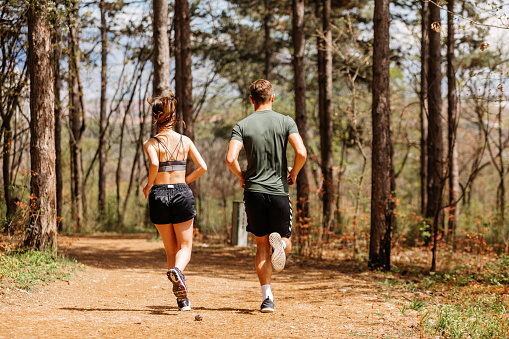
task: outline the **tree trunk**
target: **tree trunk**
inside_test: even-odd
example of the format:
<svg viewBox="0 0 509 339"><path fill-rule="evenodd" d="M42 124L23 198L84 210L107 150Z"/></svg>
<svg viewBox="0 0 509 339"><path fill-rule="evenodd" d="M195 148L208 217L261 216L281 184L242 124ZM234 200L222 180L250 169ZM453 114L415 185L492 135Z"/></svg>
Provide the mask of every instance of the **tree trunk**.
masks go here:
<svg viewBox="0 0 509 339"><path fill-rule="evenodd" d="M47 0L30 1L28 10L29 42L30 98L31 121L30 126L31 138L30 142L31 164L31 186L30 219L25 246L37 250L45 250L48 246L57 247L56 198L54 123L54 101L52 48L50 26L46 19L47 7Z"/></svg>
<svg viewBox="0 0 509 339"><path fill-rule="evenodd" d="M390 18L389 5L389 0L375 0L374 17L373 75L372 124L373 133L372 150L372 187L371 210L371 224L369 258L369 265L370 269L380 268L384 270L390 270L391 230L392 213L391 206L391 148L390 123L390 90L389 76L390 60L389 37L389 22Z"/></svg>
<svg viewBox="0 0 509 339"><path fill-rule="evenodd" d="M105 0L100 0L101 22L101 70L101 86L100 109L100 119L99 123L100 127L99 150L99 172L98 189L99 193L98 200L98 206L100 219L104 217L106 205L106 192L105 188L106 178L106 139L105 130L106 126L107 104L107 66L108 46L107 33L106 12L107 12Z"/></svg>
<svg viewBox="0 0 509 339"><path fill-rule="evenodd" d="M176 108L177 116L181 119L183 115L182 110L182 102L181 100L183 96L182 85L182 64L181 41L181 23L180 13L181 1L176 0L175 3L174 28L175 65L175 95L178 100ZM179 134L184 132L183 126L181 124L178 128Z"/></svg>
<svg viewBox="0 0 509 339"><path fill-rule="evenodd" d="M322 186L323 215L324 221L323 230L326 236L333 230L334 212L334 196L333 175L332 166L333 162L332 149L332 133L333 129L332 120L332 53L331 49L332 39L330 18L331 8L331 0L317 0L317 17L322 17L323 29L323 34L324 38L318 36L318 74L319 96L320 141L321 149L321 168L323 177ZM320 14L320 3L324 6Z"/></svg>
<svg viewBox="0 0 509 339"><path fill-rule="evenodd" d="M264 0L265 9L264 18L263 24L265 37L264 41L265 61L265 68L264 72L266 80L270 81L272 77L272 43L270 33L270 26L272 18L271 17L270 0Z"/></svg>
<svg viewBox="0 0 509 339"><path fill-rule="evenodd" d="M421 214L425 215L427 209L428 197L427 193L428 171L428 154L427 149L428 127L428 77L429 55L429 34L430 30L429 13L429 2L425 1L422 1L421 16L421 29L422 33L421 42L421 83L420 102L421 106L420 119L421 136L420 143L420 159L421 165L420 169L421 187Z"/></svg>
<svg viewBox="0 0 509 339"><path fill-rule="evenodd" d="M53 32L54 78L54 93L55 97L54 110L54 115L55 123L54 121L55 135L55 147L56 191L56 202L57 224L59 232L63 231L63 226L64 226L62 218L63 208L63 190L62 167L61 133L62 115L61 94L60 94L62 83L62 78L60 68L60 62L62 55L60 43L62 37L60 29L58 28Z"/></svg>
<svg viewBox="0 0 509 339"><path fill-rule="evenodd" d="M69 11L69 39L68 39L70 55L69 56L69 110L70 156L71 178L71 203L72 217L76 231L80 232L83 221L83 183L82 160L82 135L84 128L84 114L80 99L79 70L80 57L79 40L79 1L71 3Z"/></svg>
<svg viewBox="0 0 509 339"><path fill-rule="evenodd" d="M305 47L305 26L304 22L305 4L305 0L293 0L293 38L294 52L293 56L294 78L295 112L295 120L304 144L307 149L307 124L306 101L306 75L304 55ZM298 174L297 181L297 217L299 249L307 246L309 239L309 183L307 162Z"/></svg>
<svg viewBox="0 0 509 339"><path fill-rule="evenodd" d="M458 154L456 146L457 106L456 81L455 74L455 57L454 52L455 36L453 19L454 5L454 0L448 0L447 6L449 12L447 15L448 19L447 54L447 67L448 89L448 134L449 186L449 203L450 207L448 215L448 231L447 235L448 239L454 241L454 237L458 222L459 216L459 202L455 203L459 196L459 181Z"/></svg>
<svg viewBox="0 0 509 339"><path fill-rule="evenodd" d="M442 77L441 68L441 47L440 32L433 31L430 31L429 56L428 97L429 116L428 114L428 204L426 214L427 220L433 220L432 224L433 254L432 271L435 267L436 244L439 224L439 215L442 205L443 188L444 184L443 179L443 151L442 128L442 109L441 86ZM436 25L440 23L440 8L433 4L430 7L430 19L431 25Z"/></svg>
<svg viewBox="0 0 509 339"><path fill-rule="evenodd" d="M179 4L178 22L180 27L180 42L181 64L181 81L180 85L182 92L181 104L182 106L182 118L186 124L185 135L194 140L193 116L192 83L191 37L189 5L187 0L176 0Z"/></svg>
<svg viewBox="0 0 509 339"><path fill-rule="evenodd" d="M4 196L5 200L7 209L6 214L7 217L11 217L15 214L16 208L12 194L11 184L12 178L11 158L12 140L13 133L12 132L11 119L12 115L6 114L2 122L1 128L3 132L2 167L3 180Z"/></svg>
<svg viewBox="0 0 509 339"><path fill-rule="evenodd" d="M170 86L170 59L168 29L168 5L167 0L153 0L153 34L154 52L153 65L154 69L153 90L153 96L169 96Z"/></svg>
<svg viewBox="0 0 509 339"><path fill-rule="evenodd" d="M504 180L505 174L505 167L503 156L504 147L502 118L503 106L502 104L503 100L503 91L501 91L500 96L499 102L498 121L498 136L499 170L499 183L497 191L498 211L498 216L500 228L499 232L502 234L502 239L504 243L507 243L507 236L505 230L505 184Z"/></svg>
<svg viewBox="0 0 509 339"><path fill-rule="evenodd" d="M179 82L176 83L176 87L179 88L181 96L180 100L180 108L182 113L181 117L185 124L184 134L194 141L194 113L192 93L192 64L191 35L189 7L188 0L176 0L176 23L179 27L180 43L180 64L181 66ZM194 164L190 158L188 158L187 165L187 174L191 173L194 168ZM196 197L196 183L195 182L188 184ZM195 220L195 225L198 226L198 219Z"/></svg>

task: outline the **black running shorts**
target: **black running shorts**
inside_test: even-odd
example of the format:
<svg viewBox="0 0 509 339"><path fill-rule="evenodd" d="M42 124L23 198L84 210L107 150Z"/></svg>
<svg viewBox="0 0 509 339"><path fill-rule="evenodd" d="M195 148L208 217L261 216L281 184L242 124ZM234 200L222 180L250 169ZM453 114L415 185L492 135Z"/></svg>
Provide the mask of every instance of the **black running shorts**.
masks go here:
<svg viewBox="0 0 509 339"><path fill-rule="evenodd" d="M244 191L244 200L248 223L247 230L256 236L261 237L269 234L275 232L279 233L283 237L290 238L292 229L292 208L289 196L283 196Z"/></svg>
<svg viewBox="0 0 509 339"><path fill-rule="evenodd" d="M149 194L150 218L153 224L170 224L181 223L193 219L196 215L194 196L187 184L166 184L162 185L157 185L153 186Z"/></svg>

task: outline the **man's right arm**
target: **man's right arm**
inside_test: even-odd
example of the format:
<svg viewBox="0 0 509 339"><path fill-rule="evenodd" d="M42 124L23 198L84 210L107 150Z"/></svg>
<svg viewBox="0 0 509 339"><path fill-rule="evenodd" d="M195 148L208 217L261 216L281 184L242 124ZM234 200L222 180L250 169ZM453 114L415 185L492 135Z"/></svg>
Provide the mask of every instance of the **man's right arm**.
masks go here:
<svg viewBox="0 0 509 339"><path fill-rule="evenodd" d="M244 188L244 178L238 160L239 153L243 146L243 143L237 140L233 139L229 142L228 152L226 158L226 162L230 170L239 178L240 182L242 188Z"/></svg>
<svg viewBox="0 0 509 339"><path fill-rule="evenodd" d="M299 133L293 133L289 135L288 140L290 144L294 150L295 154L295 160L294 165L291 169L288 176L288 185L292 185L296 182L296 178L299 172L304 165L307 157L307 151L305 147L302 139Z"/></svg>

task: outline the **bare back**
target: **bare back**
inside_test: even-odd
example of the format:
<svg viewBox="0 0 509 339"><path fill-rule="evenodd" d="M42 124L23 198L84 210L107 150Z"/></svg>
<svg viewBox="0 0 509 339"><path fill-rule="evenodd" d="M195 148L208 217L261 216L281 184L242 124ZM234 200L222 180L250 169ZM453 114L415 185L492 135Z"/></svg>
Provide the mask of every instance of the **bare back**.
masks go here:
<svg viewBox="0 0 509 339"><path fill-rule="evenodd" d="M159 163L169 160L187 160L190 147L190 139L172 130L168 132L162 132L156 135L157 139L153 138L149 139L146 143L146 146L149 151L147 153L153 164L155 159L151 158L156 156ZM154 181L154 185L185 183L186 170L178 170L172 171L158 172Z"/></svg>

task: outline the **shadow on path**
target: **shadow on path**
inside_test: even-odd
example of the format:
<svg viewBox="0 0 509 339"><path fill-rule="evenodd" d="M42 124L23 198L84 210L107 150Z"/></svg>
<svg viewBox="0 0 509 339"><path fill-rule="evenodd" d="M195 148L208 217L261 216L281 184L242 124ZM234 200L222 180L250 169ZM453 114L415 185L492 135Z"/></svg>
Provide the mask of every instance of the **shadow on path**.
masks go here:
<svg viewBox="0 0 509 339"><path fill-rule="evenodd" d="M88 266L104 269L131 269L162 270L166 269L166 259L164 249L161 241L154 240L154 234L131 234L127 235L82 235L69 237L70 239L80 238L65 250L67 255ZM235 247L231 246L219 247L200 247L194 246L191 261L188 266L186 275L192 276L197 275L208 278L243 279L255 275L254 261L255 247ZM355 284L357 288L361 287L357 279L360 272L357 268L359 263L351 260L320 261L316 260L302 260L293 255L288 260L287 268L274 276L278 283L288 282L306 285L307 284L335 280L339 278L347 281L351 279L356 280ZM309 289L315 291L320 288L315 286ZM157 243L156 248L148 242L153 242Z"/></svg>

